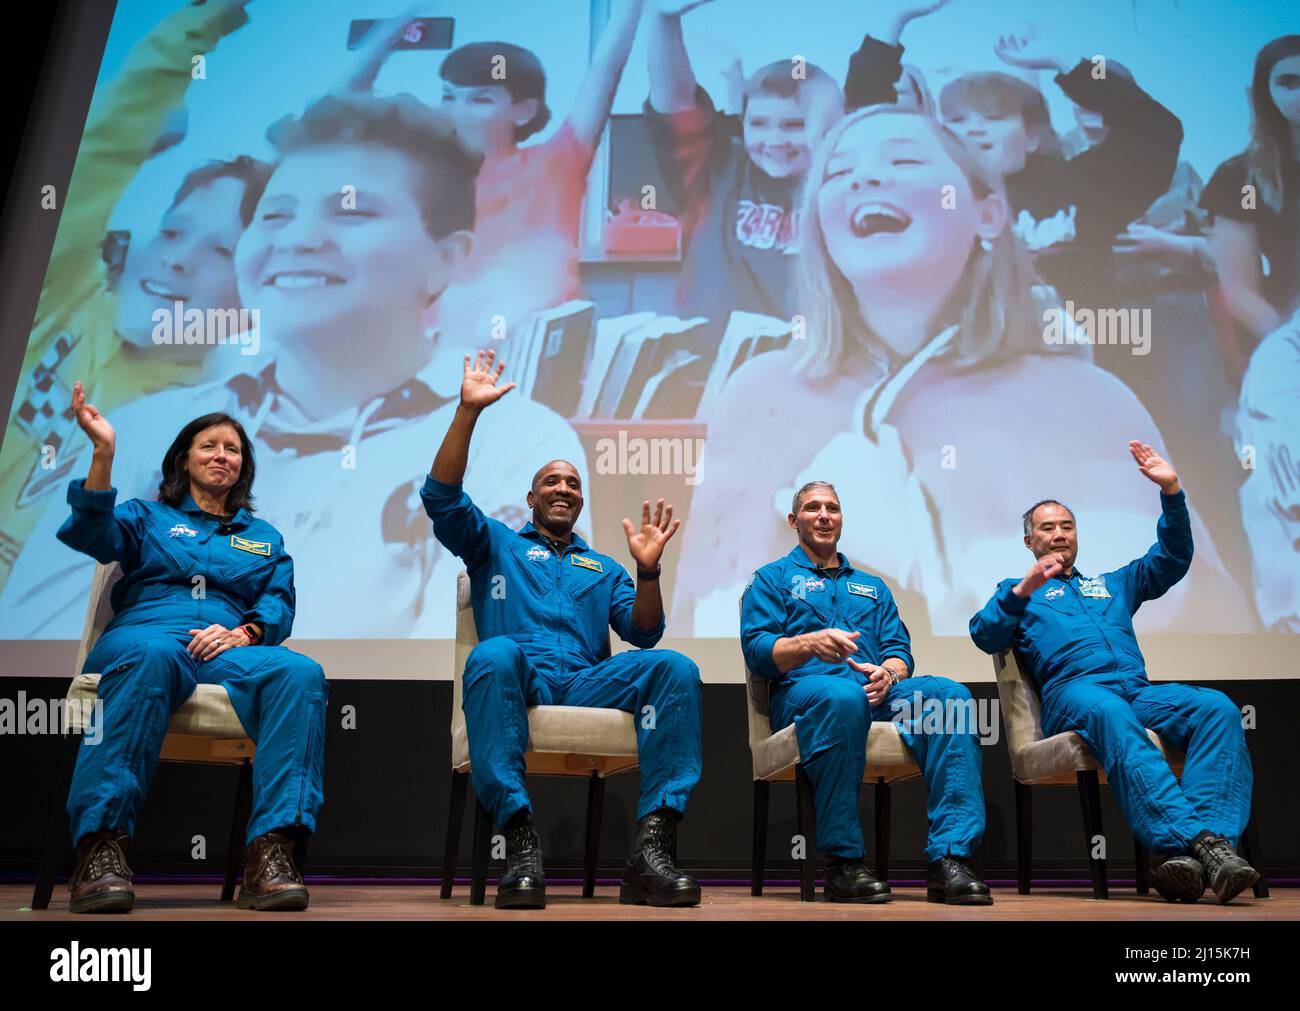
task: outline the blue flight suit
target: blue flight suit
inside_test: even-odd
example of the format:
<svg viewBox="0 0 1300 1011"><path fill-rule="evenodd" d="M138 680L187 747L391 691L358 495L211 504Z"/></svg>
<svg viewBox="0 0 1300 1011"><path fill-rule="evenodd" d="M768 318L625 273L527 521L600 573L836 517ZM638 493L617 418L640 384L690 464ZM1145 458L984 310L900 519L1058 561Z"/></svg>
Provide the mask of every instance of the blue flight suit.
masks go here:
<svg viewBox="0 0 1300 1011"><path fill-rule="evenodd" d="M463 701L475 793L499 826L530 805L524 784L529 705L563 705L621 709L634 715L641 780L638 819L664 806L682 813L701 772L701 689L698 666L678 652L652 649L664 632L664 620L650 632L637 628L631 619L636 587L624 567L611 557L594 552L576 533L558 555L529 521L516 531L482 513L458 484L445 484L428 476L420 494L438 540L465 563L471 580L472 605L480 642L469 655L463 677ZM610 656L608 627L638 650Z"/></svg>
<svg viewBox="0 0 1300 1011"><path fill-rule="evenodd" d="M879 578L854 569L841 553L836 573L819 568L798 544L787 556L758 569L744 592L741 607L741 647L748 667L756 675L773 679L769 714L774 731L794 724L802 763L813 785L818 849L827 854L851 858L865 855L858 802L866 764L866 742L872 721L893 721L921 769L928 788L927 863L948 855L969 857L982 838L985 822L978 729L968 688L942 676L915 676L902 679L873 709L863 688L869 678L844 663L833 663L814 656L783 675L772 660L775 640L832 628L861 633L855 660L878 665L895 656L914 670L909 637L888 587ZM933 714L940 709L957 717L946 721Z"/></svg>
<svg viewBox="0 0 1300 1011"><path fill-rule="evenodd" d="M1142 557L1121 568L1090 579L1077 570L1048 581L1025 600L1012 593L1019 579L1003 579L990 601L970 621L970 635L978 647L991 654L1010 648L1039 687L1043 731L1048 735L1076 731L1098 759L1135 836L1148 849L1159 854L1180 854L1203 828L1223 835L1234 845L1248 822L1253 775L1238 708L1227 696L1216 690L1171 683L1150 684L1131 619L1144 601L1159 598L1188 572L1193 556L1191 525L1183 491L1170 496L1161 494L1162 514L1157 524L1157 543ZM1146 727L1187 756L1181 784L1142 728Z"/></svg>
<svg viewBox="0 0 1300 1011"><path fill-rule="evenodd" d="M290 635L295 605L292 561L276 528L241 508L226 524L201 510L188 494L179 507L135 498L115 507L116 490L88 490L80 478L70 483L67 497L73 513L56 534L65 544L102 562L119 562L124 575L110 593L115 615L87 657L82 672L102 674L97 697L102 701L102 739L91 745L89 734L81 744L67 805L75 843L86 833L116 828L130 835L154 773L171 714L189 698L198 683L223 684L245 732L256 743L248 840L282 827L299 825L314 833L323 794L323 762L327 685L322 667L311 659L279 645ZM198 662L188 653L189 631L217 624L232 628L250 621L263 627L264 644L230 648L211 660Z"/></svg>

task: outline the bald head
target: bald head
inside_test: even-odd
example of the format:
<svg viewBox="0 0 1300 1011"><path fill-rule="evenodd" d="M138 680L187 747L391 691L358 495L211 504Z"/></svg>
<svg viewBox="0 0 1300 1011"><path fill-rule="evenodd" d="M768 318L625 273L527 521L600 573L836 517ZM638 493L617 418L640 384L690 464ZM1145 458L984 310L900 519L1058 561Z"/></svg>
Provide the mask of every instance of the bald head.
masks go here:
<svg viewBox="0 0 1300 1011"><path fill-rule="evenodd" d="M532 491L536 492L542 479L554 470L562 470L574 478L580 485L581 477L576 467L567 460L557 459L548 462L538 469L533 476L530 487Z"/></svg>

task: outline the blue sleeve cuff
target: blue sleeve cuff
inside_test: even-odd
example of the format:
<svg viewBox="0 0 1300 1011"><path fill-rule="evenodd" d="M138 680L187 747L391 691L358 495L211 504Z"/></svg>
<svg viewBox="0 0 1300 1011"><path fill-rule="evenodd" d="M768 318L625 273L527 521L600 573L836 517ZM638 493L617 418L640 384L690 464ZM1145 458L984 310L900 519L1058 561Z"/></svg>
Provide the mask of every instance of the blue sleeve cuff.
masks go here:
<svg viewBox="0 0 1300 1011"><path fill-rule="evenodd" d="M67 502L75 509L90 511L111 512L114 508L118 491L115 487L107 490L91 490L84 487L85 479L79 478L70 481L67 493Z"/></svg>
<svg viewBox="0 0 1300 1011"><path fill-rule="evenodd" d="M638 648L647 649L654 648L662 637L666 628L666 620L663 616L655 628L649 631L643 630L636 626L629 616L630 643Z"/></svg>
<svg viewBox="0 0 1300 1011"><path fill-rule="evenodd" d="M773 654L775 642L783 636L769 632L756 634L751 641L751 651L748 660L750 668L754 673L764 677L779 677L781 673L774 663Z"/></svg>
<svg viewBox="0 0 1300 1011"><path fill-rule="evenodd" d="M884 661L893 658L900 659L906 664L909 676L915 673L915 663L911 654L900 650L892 650L886 652L881 658L881 665L883 665Z"/></svg>
<svg viewBox="0 0 1300 1011"><path fill-rule="evenodd" d="M437 480L431 474L426 476L425 482L420 492L420 496L427 512L431 518L439 511L458 501L463 494L463 485L459 483L451 484Z"/></svg>
<svg viewBox="0 0 1300 1011"><path fill-rule="evenodd" d="M1018 617L1023 615L1028 607L1029 599L1020 597L1013 592L1013 584L1009 584L998 591L996 598L999 608L1006 614Z"/></svg>

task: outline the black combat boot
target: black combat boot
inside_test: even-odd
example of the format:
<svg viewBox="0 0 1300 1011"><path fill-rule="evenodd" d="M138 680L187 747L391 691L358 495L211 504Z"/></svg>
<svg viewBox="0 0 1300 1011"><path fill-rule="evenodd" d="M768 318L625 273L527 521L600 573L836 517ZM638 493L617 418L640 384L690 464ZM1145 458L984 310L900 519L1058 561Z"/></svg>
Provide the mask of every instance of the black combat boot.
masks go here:
<svg viewBox="0 0 1300 1011"><path fill-rule="evenodd" d="M505 835L507 868L499 882L495 905L498 909L541 909L545 907L545 882L540 843L528 810L524 809L514 815L503 828Z"/></svg>
<svg viewBox="0 0 1300 1011"><path fill-rule="evenodd" d="M1153 865L1148 875L1150 883L1162 897L1171 902L1196 903L1203 893L1206 885L1205 869L1197 858L1184 854L1153 854Z"/></svg>
<svg viewBox="0 0 1300 1011"><path fill-rule="evenodd" d="M1259 873L1236 853L1225 837L1212 834L1207 830L1198 834L1191 844L1191 852L1204 868L1209 885L1221 904L1226 904L1246 888L1255 884L1259 879Z"/></svg>
<svg viewBox="0 0 1300 1011"><path fill-rule="evenodd" d="M623 904L645 904L662 907L694 906L700 903L700 887L697 880L673 867L672 854L675 847L676 825L680 816L666 807L645 816L638 824L638 832L626 864L619 899Z"/></svg>

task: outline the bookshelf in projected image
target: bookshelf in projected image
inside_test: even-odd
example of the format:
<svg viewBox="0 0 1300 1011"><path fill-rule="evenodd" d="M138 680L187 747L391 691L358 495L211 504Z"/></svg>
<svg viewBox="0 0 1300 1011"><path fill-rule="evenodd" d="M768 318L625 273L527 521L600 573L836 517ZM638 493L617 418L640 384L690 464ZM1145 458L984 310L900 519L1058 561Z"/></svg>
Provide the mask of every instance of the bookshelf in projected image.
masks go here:
<svg viewBox="0 0 1300 1011"><path fill-rule="evenodd" d="M638 519L643 500L664 498L673 504L678 517L687 516L710 414L731 377L749 358L784 347L792 337L791 322L757 314L733 311L720 335L701 317L685 319L644 312L597 320L590 301L571 301L540 313L519 332L516 352L520 392L569 418L582 443L588 462L590 515L595 546L616 554L624 540L622 518ZM681 539L675 538L664 555L665 587L671 586ZM640 466L624 453L611 468L609 447L640 447Z"/></svg>

